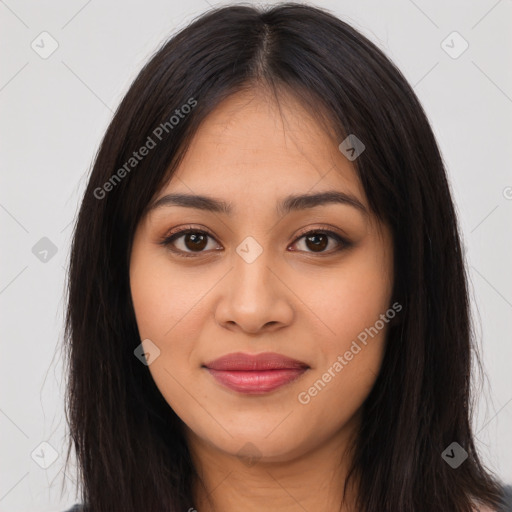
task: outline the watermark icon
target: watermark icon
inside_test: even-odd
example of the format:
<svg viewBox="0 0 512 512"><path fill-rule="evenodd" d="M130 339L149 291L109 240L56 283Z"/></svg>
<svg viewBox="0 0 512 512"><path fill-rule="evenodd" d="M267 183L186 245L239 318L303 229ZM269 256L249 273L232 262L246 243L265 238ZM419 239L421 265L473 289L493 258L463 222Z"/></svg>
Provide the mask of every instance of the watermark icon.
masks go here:
<svg viewBox="0 0 512 512"><path fill-rule="evenodd" d="M508 186L503 189L503 194L504 198L508 200L512 200L512 186Z"/></svg>
<svg viewBox="0 0 512 512"><path fill-rule="evenodd" d="M237 452L237 456L241 461L242 463L249 467L253 466L262 458L262 454L258 448L252 442L248 442Z"/></svg>
<svg viewBox="0 0 512 512"><path fill-rule="evenodd" d="M144 339L140 345L138 345L134 351L134 355L145 365L148 366L154 362L160 355L160 350L154 342L149 339Z"/></svg>
<svg viewBox="0 0 512 512"><path fill-rule="evenodd" d="M114 189L131 170L137 166L149 153L161 141L180 123L181 119L185 118L197 104L197 100L192 97L183 105L179 109L175 109L174 113L169 120L164 122L157 126L147 138L145 143L136 151L133 152L131 157L100 187L95 188L93 193L96 199L100 200L106 197L106 194Z"/></svg>
<svg viewBox="0 0 512 512"><path fill-rule="evenodd" d="M58 49L59 45L57 41L47 32L43 30L31 43L31 48L43 59L47 59Z"/></svg>
<svg viewBox="0 0 512 512"><path fill-rule="evenodd" d="M48 442L44 441L39 444L31 453L31 457L42 469L46 469L52 465L57 459L59 454L55 448Z"/></svg>
<svg viewBox="0 0 512 512"><path fill-rule="evenodd" d="M338 355L337 359L307 391L300 392L297 397L299 402L304 405L309 404L312 398L318 395L319 392L323 390L330 381L337 376L362 349L358 341L363 345L366 346L368 342L368 335L372 338L380 332L389 321L393 319L402 309L401 303L395 302L385 313L380 315L379 320L376 321L373 326L366 328L357 335L357 340L353 340L349 349L342 355Z"/></svg>
<svg viewBox="0 0 512 512"><path fill-rule="evenodd" d="M339 145L338 148L345 156L349 161L353 161L357 158L364 152L366 147L362 141L354 134L351 134L343 140Z"/></svg>
<svg viewBox="0 0 512 512"><path fill-rule="evenodd" d="M456 31L452 31L441 43L441 47L452 59L456 59L460 57L467 49L469 47L469 43L465 40L461 34Z"/></svg>
<svg viewBox="0 0 512 512"><path fill-rule="evenodd" d="M458 468L468 457L468 454L462 446L456 442L453 442L442 452L441 456L446 463L447 463L454 469Z"/></svg>
<svg viewBox="0 0 512 512"><path fill-rule="evenodd" d="M41 262L46 263L55 256L58 250L57 246L47 237L42 237L32 248L32 252Z"/></svg>
<svg viewBox="0 0 512 512"><path fill-rule="evenodd" d="M252 237L248 236L237 246L236 251L244 260L245 262L249 264L255 261L262 253L263 249L259 243Z"/></svg>

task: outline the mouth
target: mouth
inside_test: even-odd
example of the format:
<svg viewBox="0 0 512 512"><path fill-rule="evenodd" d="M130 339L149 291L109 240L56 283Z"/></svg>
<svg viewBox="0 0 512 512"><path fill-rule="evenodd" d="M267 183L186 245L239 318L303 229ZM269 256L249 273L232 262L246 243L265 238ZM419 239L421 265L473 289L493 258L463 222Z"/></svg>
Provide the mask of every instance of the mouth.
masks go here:
<svg viewBox="0 0 512 512"><path fill-rule="evenodd" d="M234 391L247 394L264 394L272 391L296 380L304 374L310 367L306 363L274 353L264 353L255 355L240 353L232 353L204 364L203 367L222 385Z"/></svg>

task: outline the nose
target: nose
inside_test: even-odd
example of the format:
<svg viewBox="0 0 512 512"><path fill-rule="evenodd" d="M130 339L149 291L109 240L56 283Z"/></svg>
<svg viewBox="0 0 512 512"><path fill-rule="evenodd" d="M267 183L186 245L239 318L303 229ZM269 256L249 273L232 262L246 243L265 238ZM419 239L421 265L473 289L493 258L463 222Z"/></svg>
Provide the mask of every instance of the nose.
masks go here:
<svg viewBox="0 0 512 512"><path fill-rule="evenodd" d="M219 290L221 295L216 305L215 316L216 320L222 327L232 330L240 330L248 334L257 334L261 332L273 332L289 325L293 320L295 312L293 305L294 294L284 281L277 266L265 256L265 251L256 260L249 263L236 254L232 269L223 281L224 283Z"/></svg>

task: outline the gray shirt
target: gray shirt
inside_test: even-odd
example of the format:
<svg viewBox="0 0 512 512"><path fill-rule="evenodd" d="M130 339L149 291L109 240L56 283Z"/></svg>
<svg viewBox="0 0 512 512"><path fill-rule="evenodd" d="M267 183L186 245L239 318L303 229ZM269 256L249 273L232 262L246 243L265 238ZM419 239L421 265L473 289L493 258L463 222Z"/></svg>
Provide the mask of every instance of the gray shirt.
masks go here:
<svg viewBox="0 0 512 512"><path fill-rule="evenodd" d="M512 486L505 486L503 489L503 505L498 512L512 512ZM83 508L81 504L75 504L74 506L66 511L64 512L83 512Z"/></svg>

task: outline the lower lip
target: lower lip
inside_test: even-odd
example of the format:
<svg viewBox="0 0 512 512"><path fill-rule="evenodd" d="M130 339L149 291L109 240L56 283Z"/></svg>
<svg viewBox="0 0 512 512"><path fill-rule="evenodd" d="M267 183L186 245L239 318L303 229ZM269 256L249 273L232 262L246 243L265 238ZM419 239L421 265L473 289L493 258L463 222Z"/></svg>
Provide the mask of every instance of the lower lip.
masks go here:
<svg viewBox="0 0 512 512"><path fill-rule="evenodd" d="M306 368L296 369L263 370L261 371L231 371L215 370L206 368L217 381L228 388L241 393L250 394L263 394L274 390L299 378L306 370Z"/></svg>

